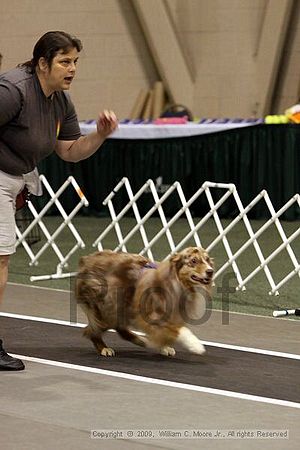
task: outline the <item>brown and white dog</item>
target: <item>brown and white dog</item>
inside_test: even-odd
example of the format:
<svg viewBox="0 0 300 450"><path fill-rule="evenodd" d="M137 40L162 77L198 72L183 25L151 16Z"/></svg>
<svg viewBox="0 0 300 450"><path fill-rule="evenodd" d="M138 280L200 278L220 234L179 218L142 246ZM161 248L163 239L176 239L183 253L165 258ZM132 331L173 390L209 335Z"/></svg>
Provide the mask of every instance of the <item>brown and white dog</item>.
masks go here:
<svg viewBox="0 0 300 450"><path fill-rule="evenodd" d="M76 295L77 301L87 315L88 323L83 334L92 341L98 353L103 356L114 356L116 352L111 348L107 347L102 338L102 334L109 329L115 329L121 337L140 346L158 349L160 353L169 356L176 355L173 346L176 342L192 353L202 355L206 349L186 325L189 319L195 320L205 311L206 301L210 295L214 270L213 261L204 249L196 247L189 247L180 252L173 255L167 260L155 265L146 258L137 254L123 253L116 253L110 250L100 251L81 258L79 264L79 269L76 281ZM133 331L142 332L138 334Z"/></svg>

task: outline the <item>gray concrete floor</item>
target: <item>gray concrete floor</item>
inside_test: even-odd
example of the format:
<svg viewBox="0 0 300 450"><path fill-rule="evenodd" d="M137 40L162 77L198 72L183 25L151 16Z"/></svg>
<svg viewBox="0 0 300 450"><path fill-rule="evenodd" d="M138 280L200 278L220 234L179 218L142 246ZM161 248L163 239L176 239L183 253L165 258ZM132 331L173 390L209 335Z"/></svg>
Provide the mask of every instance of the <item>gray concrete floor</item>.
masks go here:
<svg viewBox="0 0 300 450"><path fill-rule="evenodd" d="M10 450L29 449L91 449L95 448L112 449L233 449L269 449L278 450L299 448L300 439L300 409L199 392L113 377L34 362L26 362L25 372L0 372L1 399L0 404L0 429L1 447ZM203 340L299 354L299 321L230 314L229 324L222 323L222 313L214 311L209 320L195 332ZM68 292L9 284L2 312L64 320L70 320L70 310L74 316L73 304ZM134 440L129 438L120 440L91 439L90 432L94 430L136 430L140 429L167 430L261 430L289 430L289 440L270 439L266 440L249 439L182 439ZM78 311L78 322L85 322L84 316ZM223 322L228 320L223 315Z"/></svg>

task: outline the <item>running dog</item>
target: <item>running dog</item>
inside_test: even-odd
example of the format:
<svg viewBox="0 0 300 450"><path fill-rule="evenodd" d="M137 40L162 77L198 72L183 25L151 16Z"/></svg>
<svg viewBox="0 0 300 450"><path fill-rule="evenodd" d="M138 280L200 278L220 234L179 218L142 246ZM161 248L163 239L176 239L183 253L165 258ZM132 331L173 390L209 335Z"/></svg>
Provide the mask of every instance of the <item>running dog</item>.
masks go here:
<svg viewBox="0 0 300 450"><path fill-rule="evenodd" d="M118 253L108 250L93 253L80 259L75 291L77 301L84 311L88 320L88 324L84 331L84 335L92 341L99 355L106 356L115 356L115 351L111 348L107 347L101 335L108 329L115 329L121 337L139 346L157 349L162 355L175 356L175 351L173 346L176 342L189 351L199 355L205 353L205 348L194 334L186 326L187 322L195 321L203 316L207 299L211 294L214 266L212 259L204 249L196 247L189 247L162 262L154 264L144 257L136 254L124 253Z"/></svg>

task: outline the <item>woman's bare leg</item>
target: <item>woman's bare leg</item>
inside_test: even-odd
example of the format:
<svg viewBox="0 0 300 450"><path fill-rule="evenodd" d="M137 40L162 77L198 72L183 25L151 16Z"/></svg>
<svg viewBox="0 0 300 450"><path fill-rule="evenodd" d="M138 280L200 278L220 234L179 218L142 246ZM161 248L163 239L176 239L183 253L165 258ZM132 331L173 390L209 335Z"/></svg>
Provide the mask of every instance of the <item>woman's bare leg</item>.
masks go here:
<svg viewBox="0 0 300 450"><path fill-rule="evenodd" d="M12 357L6 353L2 346L2 341L0 338L0 370L24 370L24 365L22 361L16 358ZM5 288L7 283L8 277L9 255L0 255L0 306L3 301ZM1 322L0 324L0 332L1 330Z"/></svg>
<svg viewBox="0 0 300 450"><path fill-rule="evenodd" d="M0 305L1 305L3 301L5 288L7 283L8 276L9 256L10 255L0 255Z"/></svg>

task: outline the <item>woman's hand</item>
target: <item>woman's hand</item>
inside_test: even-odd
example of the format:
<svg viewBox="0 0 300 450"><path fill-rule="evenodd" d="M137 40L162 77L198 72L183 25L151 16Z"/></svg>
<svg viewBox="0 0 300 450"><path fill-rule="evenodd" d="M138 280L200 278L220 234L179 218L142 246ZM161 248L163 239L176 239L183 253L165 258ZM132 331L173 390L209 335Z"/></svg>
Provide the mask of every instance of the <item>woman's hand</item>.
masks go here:
<svg viewBox="0 0 300 450"><path fill-rule="evenodd" d="M118 121L116 116L114 112L110 110L104 110L104 111L100 113L97 122L97 133L104 139L105 139L118 128Z"/></svg>
<svg viewBox="0 0 300 450"><path fill-rule="evenodd" d="M87 158L94 154L101 146L107 137L117 129L118 125L117 117L113 111L105 110L99 114L97 122L97 130L84 136L80 136L77 140L71 141L67 141L57 140L55 151L61 159L71 162L77 162Z"/></svg>

